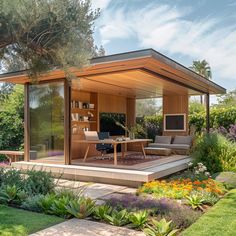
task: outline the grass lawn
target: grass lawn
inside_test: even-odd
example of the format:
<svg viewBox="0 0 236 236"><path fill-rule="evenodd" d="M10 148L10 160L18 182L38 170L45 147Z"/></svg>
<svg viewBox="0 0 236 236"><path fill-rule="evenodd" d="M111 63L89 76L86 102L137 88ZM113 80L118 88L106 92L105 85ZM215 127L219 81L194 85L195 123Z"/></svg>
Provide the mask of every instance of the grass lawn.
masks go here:
<svg viewBox="0 0 236 236"><path fill-rule="evenodd" d="M205 214L201 217L191 226L180 235L185 236L235 236L236 234L236 189L235 189L231 191L222 199L211 209Z"/></svg>
<svg viewBox="0 0 236 236"><path fill-rule="evenodd" d="M38 231L48 227L64 221L63 219L55 216L51 216L43 214L36 213L19 209L8 207L9 206L0 205L0 235L3 236L22 236L30 234Z"/></svg>

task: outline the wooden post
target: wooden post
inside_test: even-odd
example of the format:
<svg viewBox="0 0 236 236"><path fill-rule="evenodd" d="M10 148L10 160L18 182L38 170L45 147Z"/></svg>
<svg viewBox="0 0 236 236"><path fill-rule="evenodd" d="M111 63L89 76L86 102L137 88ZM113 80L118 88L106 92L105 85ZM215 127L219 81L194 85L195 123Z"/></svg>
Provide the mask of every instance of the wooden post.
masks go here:
<svg viewBox="0 0 236 236"><path fill-rule="evenodd" d="M208 134L210 130L210 96L208 92L205 96L206 106L206 130Z"/></svg>
<svg viewBox="0 0 236 236"><path fill-rule="evenodd" d="M29 83L26 83L24 86L24 161L30 161L30 121L29 117L30 113L29 104Z"/></svg>
<svg viewBox="0 0 236 236"><path fill-rule="evenodd" d="M69 81L66 79L65 78L64 87L64 152L65 164L67 165L71 164L71 81Z"/></svg>

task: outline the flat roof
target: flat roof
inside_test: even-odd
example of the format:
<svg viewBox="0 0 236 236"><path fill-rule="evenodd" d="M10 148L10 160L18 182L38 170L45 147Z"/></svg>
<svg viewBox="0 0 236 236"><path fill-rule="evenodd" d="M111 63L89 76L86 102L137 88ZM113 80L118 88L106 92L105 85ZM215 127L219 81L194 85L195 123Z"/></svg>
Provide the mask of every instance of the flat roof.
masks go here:
<svg viewBox="0 0 236 236"><path fill-rule="evenodd" d="M164 81L160 84L158 81L156 86L163 86L163 92L169 83L174 84L177 86L187 88L190 95L194 95L194 91L198 94L206 93L213 94L221 94L226 92L226 89L210 80L207 79L186 67L162 54L152 49L143 49L145 50L140 50L116 54L99 57L90 59L90 66L81 69L75 68L71 68L71 71L80 78L89 79L95 81L102 76L105 82L109 82L113 83L112 75L116 75L119 74L127 77L128 72L138 70L139 75L143 74L141 79L145 81L145 76L150 78L150 75L157 80ZM26 70L24 71L20 71L2 74L0 76L0 82L9 82L23 84L30 81ZM62 78L65 78L65 74L63 70L56 69L40 76L39 80L50 80ZM117 82L112 85L117 86ZM133 73L129 73L130 76ZM124 81L124 83L128 80Z"/></svg>

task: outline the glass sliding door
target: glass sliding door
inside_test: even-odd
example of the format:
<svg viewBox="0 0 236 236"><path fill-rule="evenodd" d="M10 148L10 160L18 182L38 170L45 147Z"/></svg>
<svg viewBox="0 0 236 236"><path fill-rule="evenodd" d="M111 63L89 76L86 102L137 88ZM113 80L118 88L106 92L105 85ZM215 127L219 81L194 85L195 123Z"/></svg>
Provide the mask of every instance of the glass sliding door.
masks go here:
<svg viewBox="0 0 236 236"><path fill-rule="evenodd" d="M41 83L37 84L29 85L29 103L30 135L30 161L44 162L61 163L65 164L64 145L64 117L65 111L64 86L64 82L51 82L49 83Z"/></svg>

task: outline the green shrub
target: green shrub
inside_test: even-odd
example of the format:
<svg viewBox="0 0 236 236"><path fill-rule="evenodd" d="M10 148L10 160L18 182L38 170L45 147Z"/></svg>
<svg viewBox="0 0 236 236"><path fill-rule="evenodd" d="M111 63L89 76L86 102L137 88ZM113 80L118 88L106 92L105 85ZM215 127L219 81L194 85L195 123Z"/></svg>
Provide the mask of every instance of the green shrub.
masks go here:
<svg viewBox="0 0 236 236"><path fill-rule="evenodd" d="M131 213L129 215L129 220L131 223L131 227L133 228L140 229L144 228L144 227L146 224L148 220L148 215L149 217L148 211L144 210L146 211L142 211Z"/></svg>
<svg viewBox="0 0 236 236"><path fill-rule="evenodd" d="M91 215L94 211L95 205L95 201L89 198L80 197L78 200L73 200L68 204L66 208L69 213L74 216L80 219L86 218L87 217Z"/></svg>
<svg viewBox="0 0 236 236"><path fill-rule="evenodd" d="M123 226L128 224L129 222L128 211L126 209L120 210L122 211L118 211L114 209L113 210L110 215L105 215L105 221L110 224L116 226Z"/></svg>
<svg viewBox="0 0 236 236"><path fill-rule="evenodd" d="M42 212L42 208L39 206L39 202L41 201L44 196L44 195L39 194L41 195L38 195L30 196L26 199L25 199L21 205L21 209L22 208L26 210L37 212Z"/></svg>
<svg viewBox="0 0 236 236"><path fill-rule="evenodd" d="M27 170L26 173L27 177L25 179L24 184L24 188L27 193L34 195L42 194L44 195L53 191L54 191L55 185L53 177L51 173L49 172L43 171L41 170L37 171L33 169L31 170Z"/></svg>
<svg viewBox="0 0 236 236"><path fill-rule="evenodd" d="M52 212L51 208L56 199L56 195L54 194L48 194L46 195L42 198L40 199L38 203L40 207L41 210L46 214L52 214Z"/></svg>
<svg viewBox="0 0 236 236"><path fill-rule="evenodd" d="M236 172L236 147L235 143L233 143L225 138L225 137L217 133L211 133L209 134L203 134L196 139L195 145L192 151L191 156L192 157L195 164L198 163L202 163L206 166L208 171L212 174L213 173L224 171L232 171Z"/></svg>
<svg viewBox="0 0 236 236"><path fill-rule="evenodd" d="M3 185L7 186L7 185L11 186L15 185L18 188L22 188L24 180L24 179L22 175L20 170L12 169L8 169L0 168L0 186L4 186Z"/></svg>
<svg viewBox="0 0 236 236"><path fill-rule="evenodd" d="M172 221L167 222L164 218L159 221L157 221L153 219L151 223L151 225L147 225L147 228L144 229L145 234L148 236L175 236L178 231L177 229L173 229L171 225Z"/></svg>
<svg viewBox="0 0 236 236"><path fill-rule="evenodd" d="M104 221L105 219L105 215L110 215L112 211L112 207L108 205L99 205L101 206L96 206L95 209L94 207L93 218L97 220L101 220Z"/></svg>
<svg viewBox="0 0 236 236"><path fill-rule="evenodd" d="M231 125L236 123L236 107L234 106L235 107L231 106L233 107L215 107L211 109L210 117L211 127L216 128L220 127L221 126L226 127L224 128L229 129Z"/></svg>
<svg viewBox="0 0 236 236"><path fill-rule="evenodd" d="M154 140L156 135L161 135L163 130L163 116L161 115L155 115L151 116L145 116L144 119L144 123L143 125L145 126L147 135L148 138Z"/></svg>
<svg viewBox="0 0 236 236"><path fill-rule="evenodd" d="M67 210L67 206L74 200L72 200L67 196L68 197L62 196L64 197L54 199L50 208L50 213L64 218L69 218L71 215L69 211Z"/></svg>
<svg viewBox="0 0 236 236"><path fill-rule="evenodd" d="M214 107L210 109L210 127L213 128L218 128L222 126L223 127L227 129L229 129L231 124L236 124L236 107L225 107L227 108L221 107ZM189 124L190 126L193 125L196 127L196 131L199 132L204 128L206 127L206 122L205 124L206 119L206 115L205 112L195 112L189 115Z"/></svg>
<svg viewBox="0 0 236 236"><path fill-rule="evenodd" d="M202 198L204 197L198 194L191 194L190 196L186 196L187 201L187 205L190 205L194 210L197 209L203 210L202 206L205 200L206 199Z"/></svg>
<svg viewBox="0 0 236 236"><path fill-rule="evenodd" d="M25 192L17 187L16 185L6 185L1 187L0 196L0 203L7 204L18 204L20 203L27 198L27 196Z"/></svg>

